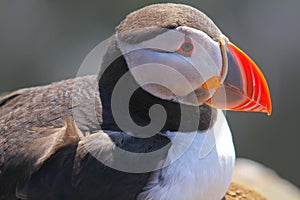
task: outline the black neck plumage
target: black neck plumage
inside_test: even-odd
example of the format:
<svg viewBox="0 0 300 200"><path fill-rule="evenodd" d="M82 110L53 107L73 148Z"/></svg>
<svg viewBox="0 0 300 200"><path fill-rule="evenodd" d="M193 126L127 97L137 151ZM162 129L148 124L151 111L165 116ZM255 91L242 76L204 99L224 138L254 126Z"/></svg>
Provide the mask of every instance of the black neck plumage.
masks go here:
<svg viewBox="0 0 300 200"><path fill-rule="evenodd" d="M128 91L124 90L118 90L115 93L116 86L121 77L129 71L127 64L123 56L120 53L118 58L114 59L107 58L103 65L107 65L108 67L102 69L101 76L99 76L99 88L102 105L102 114L103 120L102 129L105 130L126 131L133 132L138 128L135 127L145 127L157 123L158 126L161 126L160 132L169 131L191 132L197 130L203 131L209 129L214 123L216 119L216 110L204 104L198 107L194 106L185 105L161 99L150 94L139 87L132 76L126 80L126 85L138 89L131 91L129 103L126 103L126 96L128 96ZM149 114L150 109L158 106L160 106L158 110L153 109L154 113L153 115ZM112 54L107 53L107 57L112 57ZM160 115L166 114L165 118ZM159 110L163 107L164 111ZM164 122L160 122L163 118ZM112 97L114 98L112 102Z"/></svg>

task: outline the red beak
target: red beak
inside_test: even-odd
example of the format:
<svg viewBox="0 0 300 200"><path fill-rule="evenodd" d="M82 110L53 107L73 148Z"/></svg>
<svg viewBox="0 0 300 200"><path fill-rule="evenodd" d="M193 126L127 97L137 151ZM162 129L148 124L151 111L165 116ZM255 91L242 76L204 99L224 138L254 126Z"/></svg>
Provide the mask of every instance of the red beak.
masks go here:
<svg viewBox="0 0 300 200"><path fill-rule="evenodd" d="M267 83L262 73L255 63L242 51L232 43L229 42L225 45L227 46L228 68L228 73L223 83L223 84L207 102L207 104L220 109L229 110L241 111L256 112L266 112L269 116L272 111L272 106L271 101L270 94Z"/></svg>

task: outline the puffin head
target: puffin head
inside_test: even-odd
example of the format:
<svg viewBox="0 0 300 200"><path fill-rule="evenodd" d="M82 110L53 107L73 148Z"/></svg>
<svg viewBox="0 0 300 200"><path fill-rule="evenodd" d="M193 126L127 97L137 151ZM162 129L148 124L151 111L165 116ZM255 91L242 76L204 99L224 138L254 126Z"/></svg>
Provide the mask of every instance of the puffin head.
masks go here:
<svg viewBox="0 0 300 200"><path fill-rule="evenodd" d="M141 9L130 14L126 18L116 29L113 40L115 46L121 53L131 74L138 85L145 91L158 98L169 101L187 105L198 106L205 104L217 108L226 110L264 112L271 114L272 107L269 90L265 79L262 73L254 62L242 51L228 40L210 18L200 11L190 6L178 4L155 4Z"/></svg>

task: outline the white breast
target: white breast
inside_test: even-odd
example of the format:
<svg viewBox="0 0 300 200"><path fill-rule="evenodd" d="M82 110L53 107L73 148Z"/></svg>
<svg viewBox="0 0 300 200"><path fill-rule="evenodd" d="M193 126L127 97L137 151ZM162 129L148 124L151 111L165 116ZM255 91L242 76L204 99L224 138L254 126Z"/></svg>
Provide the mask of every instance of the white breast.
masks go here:
<svg viewBox="0 0 300 200"><path fill-rule="evenodd" d="M139 200L145 199L150 200L219 200L223 198L229 186L231 179L234 166L235 154L231 133L222 111L218 111L218 117L217 121L213 127L205 132L191 133L167 132L168 137L172 139L172 146L168 153L167 162L172 163L154 174L142 193L138 197ZM184 148L192 136L194 137L193 141L187 149ZM175 160L178 156L180 152L184 152L179 158Z"/></svg>

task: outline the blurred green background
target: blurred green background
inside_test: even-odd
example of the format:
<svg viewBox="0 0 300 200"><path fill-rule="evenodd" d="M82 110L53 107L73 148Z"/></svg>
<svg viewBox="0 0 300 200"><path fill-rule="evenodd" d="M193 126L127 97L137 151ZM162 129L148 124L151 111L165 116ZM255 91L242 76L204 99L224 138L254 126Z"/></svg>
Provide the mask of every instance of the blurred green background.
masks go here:
<svg viewBox="0 0 300 200"><path fill-rule="evenodd" d="M275 170L283 177L300 187L300 144L300 120L299 115L300 105L299 83L300 77L300 42L299 38L300 28L299 22L300 16L300 0L294 0L225 0L201 0L179 1L172 2L186 3L196 7L208 14L231 40L251 56L258 63L268 80L273 100L274 111L272 117L262 114L227 112L228 117L234 137L238 156L252 159L260 162ZM76 76L77 71L87 54L98 44L112 34L116 25L130 12L149 4L166 1L149 1L135 0L123 1L111 0L107 1L71 0L28 0L24 1L8 0L0 0L0 93L11 91L20 88L44 84Z"/></svg>

